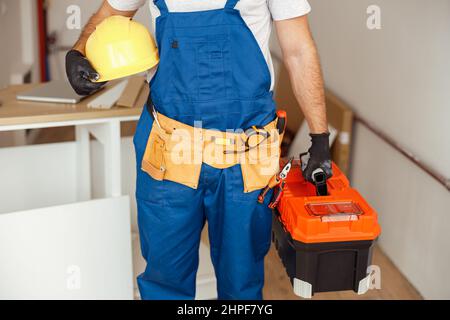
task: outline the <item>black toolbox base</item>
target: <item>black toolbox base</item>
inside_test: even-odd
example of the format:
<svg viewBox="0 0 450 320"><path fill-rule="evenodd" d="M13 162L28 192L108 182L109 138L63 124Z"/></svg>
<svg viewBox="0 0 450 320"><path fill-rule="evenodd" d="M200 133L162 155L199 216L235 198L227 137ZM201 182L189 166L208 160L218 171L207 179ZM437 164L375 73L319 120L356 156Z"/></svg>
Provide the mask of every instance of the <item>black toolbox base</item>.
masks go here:
<svg viewBox="0 0 450 320"><path fill-rule="evenodd" d="M272 239L293 286L296 294L304 298L311 298L315 293L322 292L353 290L361 295L368 291L370 278L367 273L367 269L371 265L373 241L362 241L340 242L307 244L292 239L289 233L285 231L283 226L275 213L273 216L273 224Z"/></svg>

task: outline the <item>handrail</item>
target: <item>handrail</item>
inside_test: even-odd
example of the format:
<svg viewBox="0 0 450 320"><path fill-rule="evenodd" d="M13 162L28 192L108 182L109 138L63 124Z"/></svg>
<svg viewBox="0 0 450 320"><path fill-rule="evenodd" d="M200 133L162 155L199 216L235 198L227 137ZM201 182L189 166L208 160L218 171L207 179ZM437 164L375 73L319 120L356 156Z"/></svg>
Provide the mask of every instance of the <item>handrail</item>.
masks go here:
<svg viewBox="0 0 450 320"><path fill-rule="evenodd" d="M450 192L450 179L446 177L442 174L438 172L433 168L423 162L413 154L398 143L376 127L376 126L371 123L358 114L355 114L354 117L355 121L360 123L385 142L408 159L417 166L447 189Z"/></svg>

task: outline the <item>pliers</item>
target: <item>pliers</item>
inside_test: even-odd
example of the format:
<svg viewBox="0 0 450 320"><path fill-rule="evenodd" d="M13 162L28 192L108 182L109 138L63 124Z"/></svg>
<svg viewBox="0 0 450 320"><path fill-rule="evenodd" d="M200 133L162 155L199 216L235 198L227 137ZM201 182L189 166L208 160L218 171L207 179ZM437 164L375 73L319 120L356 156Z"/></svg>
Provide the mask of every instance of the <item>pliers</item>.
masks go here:
<svg viewBox="0 0 450 320"><path fill-rule="evenodd" d="M284 188L284 183L292 167L292 162L293 164L294 157L292 157L284 166L278 174L272 178L266 188L262 190L258 198L258 202L261 204L264 203L265 198L269 191L278 186L281 188ZM282 197L278 195L279 190L278 188L274 195L281 198Z"/></svg>

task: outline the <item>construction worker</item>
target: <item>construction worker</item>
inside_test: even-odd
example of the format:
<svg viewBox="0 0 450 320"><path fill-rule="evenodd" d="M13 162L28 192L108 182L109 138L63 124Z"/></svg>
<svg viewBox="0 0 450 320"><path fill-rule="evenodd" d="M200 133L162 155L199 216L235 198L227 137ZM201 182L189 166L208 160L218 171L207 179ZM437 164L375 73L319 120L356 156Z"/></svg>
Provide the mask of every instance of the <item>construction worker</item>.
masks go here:
<svg viewBox="0 0 450 320"><path fill-rule="evenodd" d="M276 118L276 110L273 98L274 75L269 46L272 24L275 24L284 61L290 75L293 89L311 130L312 143L309 160L303 175L311 182L314 170L322 169L328 177L332 175L323 81L317 51L309 29L307 15L311 8L306 0L155 0L150 3L153 18L156 22L156 38L160 55L160 64L150 84L151 93L138 125L134 140L137 159L137 188L136 192L142 253L148 264L144 272L138 279L141 297L145 299L193 299L195 295L196 274L199 261L198 254L201 232L207 220L208 224L212 261L216 272L218 299L261 299L264 282L264 259L271 244L271 212L265 203L258 203L258 195L264 186L251 182L264 180L255 172L248 171L238 164L224 168L209 162L195 166L159 165L158 170L144 172L142 164L147 156L154 165L156 146L167 149L167 141L163 138L170 126L186 128L193 132L200 122L203 129L219 133L231 130L268 127ZM132 17L145 0L105 0L98 12L90 19L79 40L66 57L67 76L77 93L88 95L104 84L91 82L99 76L85 57L86 41L103 19L115 15ZM166 172L159 177L159 169Z"/></svg>

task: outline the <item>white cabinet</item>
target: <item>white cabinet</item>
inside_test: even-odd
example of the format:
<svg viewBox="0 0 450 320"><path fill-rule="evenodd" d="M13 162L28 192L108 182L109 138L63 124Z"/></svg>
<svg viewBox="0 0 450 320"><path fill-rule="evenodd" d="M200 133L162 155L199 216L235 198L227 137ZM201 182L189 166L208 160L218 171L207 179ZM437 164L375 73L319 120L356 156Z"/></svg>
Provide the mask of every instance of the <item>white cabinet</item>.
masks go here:
<svg viewBox="0 0 450 320"><path fill-rule="evenodd" d="M130 227L129 196L97 200L41 209L4 214L0 214L0 285L0 299L133 299L132 271Z"/></svg>

